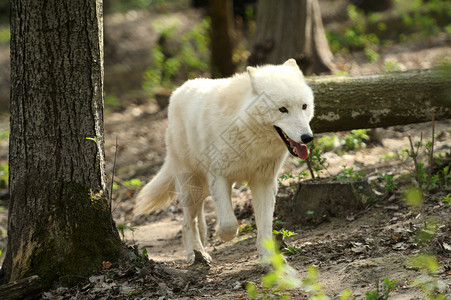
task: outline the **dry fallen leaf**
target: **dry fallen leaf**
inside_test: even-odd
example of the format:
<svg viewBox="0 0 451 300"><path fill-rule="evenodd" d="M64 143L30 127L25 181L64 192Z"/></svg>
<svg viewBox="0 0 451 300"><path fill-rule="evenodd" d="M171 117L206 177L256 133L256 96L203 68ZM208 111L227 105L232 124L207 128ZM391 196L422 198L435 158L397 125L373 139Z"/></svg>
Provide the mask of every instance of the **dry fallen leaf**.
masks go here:
<svg viewBox="0 0 451 300"><path fill-rule="evenodd" d="M103 261L102 264L103 268L106 269L110 269L112 265L112 263L108 261Z"/></svg>

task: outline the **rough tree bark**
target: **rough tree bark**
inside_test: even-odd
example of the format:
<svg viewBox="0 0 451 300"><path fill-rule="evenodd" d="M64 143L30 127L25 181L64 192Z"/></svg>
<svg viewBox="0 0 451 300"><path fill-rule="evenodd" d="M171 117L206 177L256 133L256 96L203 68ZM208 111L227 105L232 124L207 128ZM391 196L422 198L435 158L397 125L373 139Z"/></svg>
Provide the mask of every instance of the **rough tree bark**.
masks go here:
<svg viewBox="0 0 451 300"><path fill-rule="evenodd" d="M315 97L315 116L311 123L314 133L340 131L363 128L374 128L431 121L431 110L434 110L435 120L451 118L451 71L444 69L426 69L392 73L351 77L347 76L324 76L307 78L307 83L312 87Z"/></svg>
<svg viewBox="0 0 451 300"><path fill-rule="evenodd" d="M233 43L233 4L231 0L209 0L209 13L211 20L211 30L210 34L211 40L211 73L213 78L229 77L235 73L235 66L232 59Z"/></svg>
<svg viewBox="0 0 451 300"><path fill-rule="evenodd" d="M71 284L91 274L105 260L115 260L121 252L121 242L113 220L107 195L104 165L103 124L103 28L101 0L46 1L36 0L13 0L11 4L11 126L9 164L10 168L10 203L8 221L8 238L7 251L3 267L3 281L10 281L36 274L42 279L45 288L58 278L62 284Z"/></svg>
<svg viewBox="0 0 451 300"><path fill-rule="evenodd" d="M282 1L266 0L260 0L257 7L256 32L253 51L249 59L249 65L255 65L269 63L274 64L278 64L290 58L294 58L297 62L304 74L315 74L328 73L334 69L333 58L327 41L322 23L320 9L318 0L286 0Z"/></svg>

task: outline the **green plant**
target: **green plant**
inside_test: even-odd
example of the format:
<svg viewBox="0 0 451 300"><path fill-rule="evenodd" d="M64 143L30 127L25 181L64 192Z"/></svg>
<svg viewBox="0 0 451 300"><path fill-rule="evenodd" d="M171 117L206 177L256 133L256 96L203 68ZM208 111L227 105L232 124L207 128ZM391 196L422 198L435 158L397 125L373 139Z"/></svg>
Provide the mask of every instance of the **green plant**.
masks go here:
<svg viewBox="0 0 451 300"><path fill-rule="evenodd" d="M332 52L346 52L356 50L363 50L371 62L379 60L379 55L376 50L379 44L379 37L374 33L368 32L367 25L367 21L363 12L354 5L347 5L347 11L348 17L351 22L352 26L347 28L342 32L326 32L326 33ZM372 17L372 22L377 22L377 18Z"/></svg>
<svg viewBox="0 0 451 300"><path fill-rule="evenodd" d="M423 194L421 190L417 188L413 187L410 187L404 194L404 198L406 202L410 207L417 208L421 206L423 202Z"/></svg>
<svg viewBox="0 0 451 300"><path fill-rule="evenodd" d="M378 177L382 180L384 187L385 191L390 193L391 192L397 187L397 182L394 181L394 174L390 174L384 173L386 174L379 174Z"/></svg>
<svg viewBox="0 0 451 300"><path fill-rule="evenodd" d="M263 247L267 250L267 255L263 257L265 262L272 266L273 271L264 275L261 280L262 290L260 290L252 283L247 283L246 287L248 299L256 299L260 298L267 299L290 299L289 295L284 292L288 289L296 288L301 286L301 282L298 278L296 270L287 264L286 264L282 255L278 249L276 242L272 239L268 239L263 242Z"/></svg>
<svg viewBox="0 0 451 300"><path fill-rule="evenodd" d="M0 165L0 188L6 188L8 187L9 173L9 165L7 164L3 165Z"/></svg>
<svg viewBox="0 0 451 300"><path fill-rule="evenodd" d="M106 95L105 96L105 101L104 99L105 105L105 109L114 109L119 107L120 105L120 99L114 95L108 94Z"/></svg>
<svg viewBox="0 0 451 300"><path fill-rule="evenodd" d="M96 142L102 139L102 136L96 136L94 137L87 137L84 139L89 140L90 140L96 143L98 143Z"/></svg>
<svg viewBox="0 0 451 300"><path fill-rule="evenodd" d="M365 176L362 172L358 171L354 171L354 167L349 167L349 168L345 165L342 166L343 170L342 172L335 176L335 179L340 180L338 181L346 182L350 179L357 179L362 178Z"/></svg>
<svg viewBox="0 0 451 300"><path fill-rule="evenodd" d="M0 30L0 43L7 43L9 42L11 37L10 30L9 26L5 27L1 27Z"/></svg>
<svg viewBox="0 0 451 300"><path fill-rule="evenodd" d="M295 179L296 181L300 181L304 179L308 176L308 173L306 171L302 171L297 174L299 175L294 176L292 173L288 172L283 173L277 180L279 186L283 186L285 182L286 181L290 179Z"/></svg>
<svg viewBox="0 0 451 300"><path fill-rule="evenodd" d="M248 224L239 226L238 233L239 231L239 235L243 235L254 231L256 230L256 224L254 223L250 223L252 224Z"/></svg>
<svg viewBox="0 0 451 300"><path fill-rule="evenodd" d="M293 255L295 254L300 250L294 246L287 246L284 250L284 254L289 255Z"/></svg>
<svg viewBox="0 0 451 300"><path fill-rule="evenodd" d="M310 174L313 179L317 177L320 177L323 170L328 171L329 165L326 158L322 155L325 151L319 147L315 141L313 141L309 146L309 151L310 153L308 157L305 161L309 170Z"/></svg>
<svg viewBox="0 0 451 300"><path fill-rule="evenodd" d="M450 196L451 194L446 194L448 195L444 196L443 197L444 200L442 202L451 206L451 201Z"/></svg>
<svg viewBox="0 0 451 300"><path fill-rule="evenodd" d="M398 72L403 70L403 66L397 62L391 61L392 60L387 60L381 68L383 72L389 73L394 72Z"/></svg>
<svg viewBox="0 0 451 300"><path fill-rule="evenodd" d="M132 180L128 180L124 182L124 186L128 188L138 188L142 186L142 181L139 179L130 179Z"/></svg>
<svg viewBox="0 0 451 300"><path fill-rule="evenodd" d="M184 74L184 77L192 78L197 76L200 72L204 72L208 69L209 63L208 59L209 55L208 46L209 41L208 36L208 32L210 25L209 19L204 19L201 23L188 32L182 35L180 41L180 45L171 57L167 57L162 46L158 45L153 49L151 53L153 64L144 74L144 79L143 88L149 95L153 96L157 88L161 87L172 88L174 84L175 74ZM180 24L175 24L165 25L162 23L154 23L154 26L162 39L170 39Z"/></svg>
<svg viewBox="0 0 451 300"><path fill-rule="evenodd" d="M446 292L447 285L438 279L436 275L439 269L439 265L435 256L431 255L423 254L419 254L406 263L411 267L423 271L425 274L419 276L413 280L412 284L421 288L427 295L424 299L433 300L442 300L449 299L449 295L444 294L445 290Z"/></svg>
<svg viewBox="0 0 451 300"><path fill-rule="evenodd" d="M317 139L317 147L321 152L331 151L337 147L340 143L340 142L337 136L333 135L325 135Z"/></svg>
<svg viewBox="0 0 451 300"><path fill-rule="evenodd" d="M138 256L133 252L130 253L132 261L134 262L136 266L141 267L143 265L147 258L147 250L145 247L142 251L142 254Z"/></svg>
<svg viewBox="0 0 451 300"><path fill-rule="evenodd" d="M108 279L112 279L110 280L114 279L115 276L116 275L108 272L106 274L106 278Z"/></svg>
<svg viewBox="0 0 451 300"><path fill-rule="evenodd" d="M395 280L391 281L390 281L388 277L384 277L382 285L382 287L380 290L379 283L376 290L367 292L365 294L366 299L369 300L387 300L389 297L391 292L394 290L396 282Z"/></svg>
<svg viewBox="0 0 451 300"><path fill-rule="evenodd" d="M10 131L8 130L4 130L0 132L0 139L5 139L9 138L10 134Z"/></svg>
<svg viewBox="0 0 451 300"><path fill-rule="evenodd" d="M118 227L119 233L121 234L123 242L125 239L125 230L130 230L132 233L133 234L135 230L137 230L138 229L125 224L119 224Z"/></svg>
<svg viewBox="0 0 451 300"><path fill-rule="evenodd" d="M273 230L273 234L278 235L280 234L282 237L284 241L288 238L297 234L293 232L285 229L283 228L279 229L281 230Z"/></svg>
<svg viewBox="0 0 451 300"><path fill-rule="evenodd" d="M367 134L368 129L357 129L351 131L350 134L346 135L344 141L344 145L345 149L351 151L351 150L355 150L363 148L366 148L366 141L370 140L369 139L369 136Z"/></svg>

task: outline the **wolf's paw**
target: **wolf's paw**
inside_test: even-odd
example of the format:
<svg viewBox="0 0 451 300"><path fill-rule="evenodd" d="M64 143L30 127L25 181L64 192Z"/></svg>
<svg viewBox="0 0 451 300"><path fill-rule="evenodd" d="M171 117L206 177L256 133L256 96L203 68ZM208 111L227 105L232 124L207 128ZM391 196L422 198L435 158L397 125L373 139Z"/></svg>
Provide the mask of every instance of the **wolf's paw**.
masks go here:
<svg viewBox="0 0 451 300"><path fill-rule="evenodd" d="M188 264L192 265L193 264L198 264L207 265L209 266L211 264L212 260L211 256L207 253L208 252L195 250L192 253L188 254L187 259Z"/></svg>
<svg viewBox="0 0 451 300"><path fill-rule="evenodd" d="M221 226L221 224L218 228L218 234L222 241L223 240L225 242L232 240L237 234L238 230L238 222L230 224Z"/></svg>

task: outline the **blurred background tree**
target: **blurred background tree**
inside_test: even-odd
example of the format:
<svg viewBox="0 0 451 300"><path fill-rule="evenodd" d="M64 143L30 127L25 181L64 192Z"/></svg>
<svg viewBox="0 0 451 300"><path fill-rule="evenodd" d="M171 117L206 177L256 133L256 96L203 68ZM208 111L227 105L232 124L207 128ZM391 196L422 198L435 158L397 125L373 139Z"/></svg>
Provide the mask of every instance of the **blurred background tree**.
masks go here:
<svg viewBox="0 0 451 300"><path fill-rule="evenodd" d="M282 1L264 0L259 0L257 11L255 40L251 56L249 58L249 65L255 65L267 63L278 64L290 58L295 58L302 71L306 74L313 74L330 73L334 68L332 52L330 50L321 19L321 14L318 0L286 0Z"/></svg>

